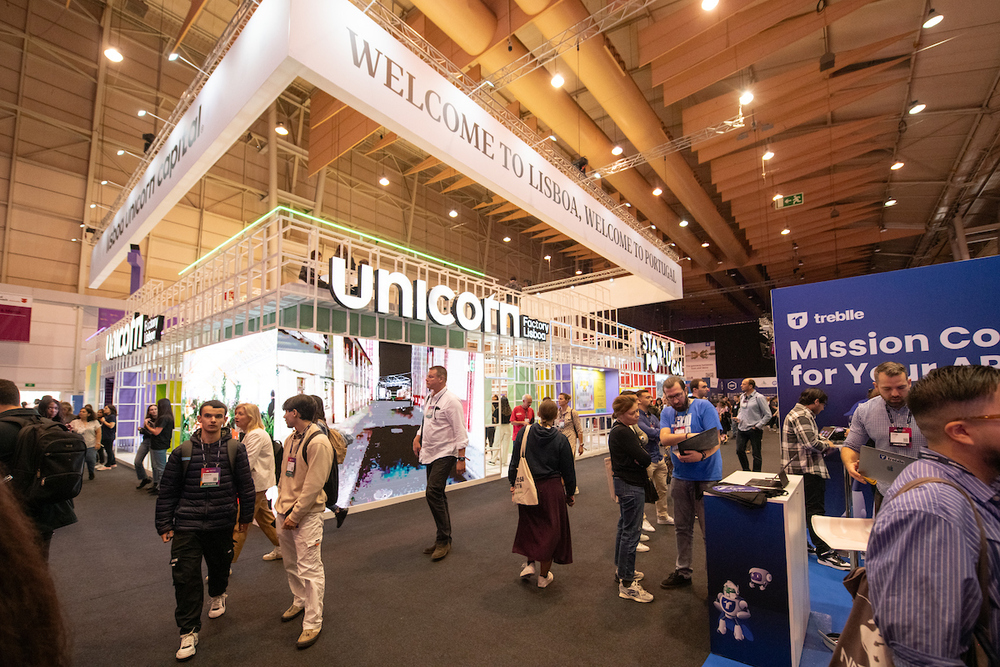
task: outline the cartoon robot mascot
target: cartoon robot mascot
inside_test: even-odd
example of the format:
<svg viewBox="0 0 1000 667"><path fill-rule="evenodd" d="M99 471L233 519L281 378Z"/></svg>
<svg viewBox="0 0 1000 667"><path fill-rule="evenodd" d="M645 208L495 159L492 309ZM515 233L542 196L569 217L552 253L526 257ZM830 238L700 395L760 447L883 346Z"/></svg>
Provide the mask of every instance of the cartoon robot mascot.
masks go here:
<svg viewBox="0 0 1000 667"><path fill-rule="evenodd" d="M739 587L731 581L727 580L723 588L723 592L718 594L713 604L720 612L717 632L724 635L731 630L734 638L738 641L746 640L753 641L753 635L745 622L750 616L747 603L739 594Z"/></svg>

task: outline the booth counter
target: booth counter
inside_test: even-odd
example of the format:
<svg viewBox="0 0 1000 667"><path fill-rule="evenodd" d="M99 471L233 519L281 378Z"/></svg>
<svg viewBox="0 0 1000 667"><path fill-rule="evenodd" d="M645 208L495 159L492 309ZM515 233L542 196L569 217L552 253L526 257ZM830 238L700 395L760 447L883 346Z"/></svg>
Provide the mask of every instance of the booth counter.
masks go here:
<svg viewBox="0 0 1000 667"><path fill-rule="evenodd" d="M804 488L801 475L789 475L786 495L770 498L761 508L751 508L721 497L706 495L704 500L708 587L710 599L714 597L709 613L712 653L755 667L798 667L803 646L810 610ZM745 485L753 478L770 477L767 473L737 471L719 484Z"/></svg>

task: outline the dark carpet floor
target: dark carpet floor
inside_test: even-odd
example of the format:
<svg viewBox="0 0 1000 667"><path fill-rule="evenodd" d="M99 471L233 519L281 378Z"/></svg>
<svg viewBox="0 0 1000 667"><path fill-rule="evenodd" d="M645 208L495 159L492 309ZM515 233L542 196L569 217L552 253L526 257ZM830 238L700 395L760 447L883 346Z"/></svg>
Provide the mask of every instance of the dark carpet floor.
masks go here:
<svg viewBox="0 0 1000 667"><path fill-rule="evenodd" d="M278 622L291 600L281 562L261 561L271 545L257 528L252 526L240 561L233 566L227 613L218 619L207 618L207 593L199 645L192 664L254 666L313 665L632 665L665 663L681 667L701 665L709 654L708 597L702 564L691 588L665 592L657 584L672 571L676 550L672 526L658 526L648 543L652 551L637 555L637 565L656 599L649 605L619 599L613 577L612 549L618 512L608 493L601 456L577 462L581 494L570 512L575 563L553 567L554 582L544 591L517 578L522 560L511 552L517 517L506 482L491 482L449 493L455 548L445 560L435 564L420 552L433 541L433 522L423 499L350 515L341 530L328 520L322 552L327 576L323 633L315 646L300 652L294 646L301 624ZM80 522L56 532L51 549L51 568L71 633L75 666L173 665L178 642L167 544L162 543L153 526L154 497L136 490L133 470L120 466L86 483L76 505ZM766 432L764 470L777 470L777 435ZM739 468L731 445L724 450L725 474ZM705 563L702 542L696 539L695 563Z"/></svg>

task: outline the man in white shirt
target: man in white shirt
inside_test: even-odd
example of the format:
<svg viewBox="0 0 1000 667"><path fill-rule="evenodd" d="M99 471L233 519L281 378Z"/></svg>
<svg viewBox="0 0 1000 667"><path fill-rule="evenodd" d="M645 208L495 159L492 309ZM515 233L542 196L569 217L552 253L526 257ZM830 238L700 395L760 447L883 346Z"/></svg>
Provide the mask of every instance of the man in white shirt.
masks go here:
<svg viewBox="0 0 1000 667"><path fill-rule="evenodd" d="M752 450L753 472L760 472L762 467L762 456L761 451L763 428L770 421L772 414L767 400L756 389L755 381L751 378L745 378L740 385L743 393L740 398L739 411L737 418L737 455L744 471L750 470L750 465L746 453L748 443Z"/></svg>
<svg viewBox="0 0 1000 667"><path fill-rule="evenodd" d="M426 466L427 481L425 495L436 525L436 537L434 545L423 550L425 554L431 555L433 561L441 561L450 552L452 539L450 517L445 488L454 466L458 474L465 472L465 454L468 438L463 408L460 399L446 388L447 370L442 366L434 366L429 369L426 379L426 385L430 392L424 403L422 424L413 442L413 450L421 464Z"/></svg>

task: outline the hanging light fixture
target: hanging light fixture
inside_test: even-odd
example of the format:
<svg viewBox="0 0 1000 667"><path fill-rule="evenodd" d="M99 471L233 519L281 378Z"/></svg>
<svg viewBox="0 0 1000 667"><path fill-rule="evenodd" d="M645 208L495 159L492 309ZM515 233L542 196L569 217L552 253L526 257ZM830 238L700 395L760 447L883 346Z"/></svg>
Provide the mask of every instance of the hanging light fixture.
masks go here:
<svg viewBox="0 0 1000 667"><path fill-rule="evenodd" d="M704 11L710 11L714 9L718 6L719 0L702 0L701 6Z"/></svg>
<svg viewBox="0 0 1000 667"><path fill-rule="evenodd" d="M552 77L550 82L553 87L558 88L562 87L564 85L565 81L564 77L557 71Z"/></svg>
<svg viewBox="0 0 1000 667"><path fill-rule="evenodd" d="M659 196L661 195L663 191L660 187L657 187L653 189L652 194L655 196Z"/></svg>
<svg viewBox="0 0 1000 667"><path fill-rule="evenodd" d="M274 129L276 134L282 136L286 136L289 134L289 130L285 126L283 122L278 122Z"/></svg>
<svg viewBox="0 0 1000 667"><path fill-rule="evenodd" d="M772 151L768 148L764 153L762 156L762 160L766 161L771 160L774 156L775 155L773 151Z"/></svg>
<svg viewBox="0 0 1000 667"><path fill-rule="evenodd" d="M926 108L926 104L922 103L915 99L910 105L908 109L908 115L915 115L921 112Z"/></svg>
<svg viewBox="0 0 1000 667"><path fill-rule="evenodd" d="M456 218L458 215L458 211L453 209L451 210L450 210L448 215L452 218Z"/></svg>
<svg viewBox="0 0 1000 667"><path fill-rule="evenodd" d="M772 201L778 201L782 199L783 199L783 195L779 193L777 194L776 194L772 197Z"/></svg>
<svg viewBox="0 0 1000 667"><path fill-rule="evenodd" d="M891 165L890 169L894 171L901 169L904 165L905 163L901 161L897 161L892 165Z"/></svg>
<svg viewBox="0 0 1000 667"><path fill-rule="evenodd" d="M619 145L615 145L612 149L611 151L612 155L617 156L621 155L623 152L623 148Z"/></svg>
<svg viewBox="0 0 1000 667"><path fill-rule="evenodd" d="M896 205L898 201L894 198L890 198L884 202L884 206L887 207L891 207Z"/></svg>
<svg viewBox="0 0 1000 667"><path fill-rule="evenodd" d="M790 229L786 227L781 230L781 235L786 235L790 234Z"/></svg>
<svg viewBox="0 0 1000 667"><path fill-rule="evenodd" d="M679 222L679 226L683 228L683 227L687 227L689 224L689 222L687 220L683 219Z"/></svg>
<svg viewBox="0 0 1000 667"><path fill-rule="evenodd" d="M121 53L115 46L110 46L103 51L106 58L112 62L116 63L120 63L124 60L124 56Z"/></svg>
<svg viewBox="0 0 1000 667"><path fill-rule="evenodd" d="M925 29L931 28L942 22L944 18L943 14L936 12L934 8L931 8L928 13L925 22L921 25Z"/></svg>
<svg viewBox="0 0 1000 667"><path fill-rule="evenodd" d="M740 105L748 105L753 101L754 97L753 93L748 90L743 92L739 98Z"/></svg>

